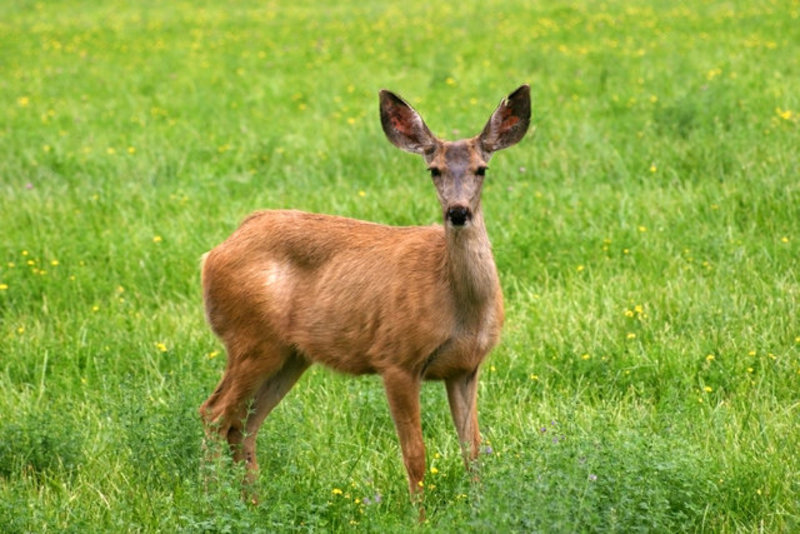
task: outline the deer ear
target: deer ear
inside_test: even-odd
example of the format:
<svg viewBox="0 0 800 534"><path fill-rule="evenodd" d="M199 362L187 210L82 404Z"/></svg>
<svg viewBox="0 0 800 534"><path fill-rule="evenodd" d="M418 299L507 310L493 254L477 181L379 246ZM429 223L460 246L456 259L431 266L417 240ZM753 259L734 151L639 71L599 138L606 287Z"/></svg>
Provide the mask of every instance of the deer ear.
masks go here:
<svg viewBox="0 0 800 534"><path fill-rule="evenodd" d="M435 146L436 138L430 131L418 113L407 103L403 99L388 90L380 90L380 114L383 130L388 139L396 146L406 151L421 154L428 152Z"/></svg>
<svg viewBox="0 0 800 534"><path fill-rule="evenodd" d="M504 99L492 115L478 138L483 150L489 153L506 148L515 144L523 138L529 126L531 110L530 101L530 88L527 84L521 86Z"/></svg>

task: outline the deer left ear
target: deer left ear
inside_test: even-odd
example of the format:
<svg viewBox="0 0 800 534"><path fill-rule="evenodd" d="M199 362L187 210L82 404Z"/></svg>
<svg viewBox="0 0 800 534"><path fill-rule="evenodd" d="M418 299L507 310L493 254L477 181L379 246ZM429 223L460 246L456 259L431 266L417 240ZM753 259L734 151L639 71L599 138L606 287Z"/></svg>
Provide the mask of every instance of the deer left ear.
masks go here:
<svg viewBox="0 0 800 534"><path fill-rule="evenodd" d="M430 131L419 114L404 100L392 92L385 90L380 90L380 114L382 126L386 136L394 145L408 152L423 154L431 151L435 146L436 138Z"/></svg>
<svg viewBox="0 0 800 534"><path fill-rule="evenodd" d="M517 143L523 138L529 127L531 110L530 101L530 88L527 84L521 86L503 100L490 118L478 138L480 144L484 151L489 153L509 147Z"/></svg>

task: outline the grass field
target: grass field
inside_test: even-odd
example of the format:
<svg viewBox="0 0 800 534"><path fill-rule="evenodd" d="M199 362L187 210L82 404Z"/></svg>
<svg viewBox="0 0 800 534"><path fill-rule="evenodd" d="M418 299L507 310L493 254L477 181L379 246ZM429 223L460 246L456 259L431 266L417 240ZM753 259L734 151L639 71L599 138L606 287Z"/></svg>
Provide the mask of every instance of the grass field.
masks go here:
<svg viewBox="0 0 800 534"><path fill-rule="evenodd" d="M203 464L198 407L215 385L224 365L224 352L203 321L198 260L255 208L292 207L400 225L437 223L440 211L422 162L390 146L379 127L377 90L386 86L416 106L434 132L448 138L476 134L502 97L522 83L531 83L536 132L493 159L482 201L507 302L504 338L485 364L478 398L485 445L479 485L465 476L442 385L431 382L422 389L423 427L428 452L427 521L416 530L442 532L797 532L800 528L800 81L800 2L586 2L574 7L552 1L376 2L120 2L60 2L5 2L0 7L0 524L2 532L243 532L330 531L406 532L415 522L397 442L379 379L342 377L319 367L308 372L266 422L259 437L261 505L251 506L239 500L238 473Z"/></svg>

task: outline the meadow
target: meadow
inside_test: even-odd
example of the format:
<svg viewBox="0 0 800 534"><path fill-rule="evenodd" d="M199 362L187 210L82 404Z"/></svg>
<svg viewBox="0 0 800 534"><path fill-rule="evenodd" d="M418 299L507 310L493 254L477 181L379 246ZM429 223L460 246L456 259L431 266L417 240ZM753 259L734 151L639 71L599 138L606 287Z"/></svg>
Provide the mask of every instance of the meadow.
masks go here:
<svg viewBox="0 0 800 534"><path fill-rule="evenodd" d="M800 68L800 4L797 0L674 2L471 0L457 3L325 0L215 2L23 1L0 4L0 532L796 532L800 530ZM237 469L204 463L198 407L215 386L224 366L224 351L204 322L199 282L199 259L257 208L296 208L400 225L440 223L439 207L423 163L386 142L378 118L378 89L389 88L412 102L435 133L449 139L477 134L501 98L523 83L531 84L535 132L492 160L482 201L507 304L503 339L484 364L478 407L484 443L478 484L465 475L442 384L428 382L422 391L423 427L427 449L426 522L417 526L394 430L379 379L345 377L313 367L268 418L259 436L258 506L240 500Z"/></svg>

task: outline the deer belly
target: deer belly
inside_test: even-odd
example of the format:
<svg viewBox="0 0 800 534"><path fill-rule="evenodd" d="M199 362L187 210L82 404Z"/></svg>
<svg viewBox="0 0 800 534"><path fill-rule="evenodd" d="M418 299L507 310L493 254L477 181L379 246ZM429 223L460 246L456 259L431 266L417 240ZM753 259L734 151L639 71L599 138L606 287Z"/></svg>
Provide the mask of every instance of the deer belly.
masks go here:
<svg viewBox="0 0 800 534"><path fill-rule="evenodd" d="M425 320L413 313L403 313L372 301L371 305L355 299L345 308L340 300L335 307L321 304L312 310L306 306L297 315L292 331L292 343L309 359L348 374L382 373L384 369L401 367L410 370L422 370L429 355L447 339L449 332L443 328L441 322Z"/></svg>

